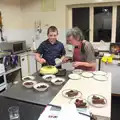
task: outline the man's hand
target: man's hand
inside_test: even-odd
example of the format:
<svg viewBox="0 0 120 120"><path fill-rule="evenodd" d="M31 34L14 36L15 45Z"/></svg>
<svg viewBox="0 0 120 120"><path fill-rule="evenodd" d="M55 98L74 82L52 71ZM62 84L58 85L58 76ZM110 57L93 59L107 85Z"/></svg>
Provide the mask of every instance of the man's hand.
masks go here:
<svg viewBox="0 0 120 120"><path fill-rule="evenodd" d="M42 58L41 57L39 61L41 64L46 63L46 60Z"/></svg>

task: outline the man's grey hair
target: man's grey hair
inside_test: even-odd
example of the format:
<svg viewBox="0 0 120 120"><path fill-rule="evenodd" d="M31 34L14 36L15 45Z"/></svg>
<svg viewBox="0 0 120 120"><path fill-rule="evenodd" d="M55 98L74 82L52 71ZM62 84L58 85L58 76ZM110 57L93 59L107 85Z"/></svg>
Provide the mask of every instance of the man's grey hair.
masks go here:
<svg viewBox="0 0 120 120"><path fill-rule="evenodd" d="M82 30L77 27L75 27L69 30L68 31L66 35L66 38L71 37L69 36L73 36L76 40L76 38L79 38L79 41L81 41L85 39L83 34Z"/></svg>

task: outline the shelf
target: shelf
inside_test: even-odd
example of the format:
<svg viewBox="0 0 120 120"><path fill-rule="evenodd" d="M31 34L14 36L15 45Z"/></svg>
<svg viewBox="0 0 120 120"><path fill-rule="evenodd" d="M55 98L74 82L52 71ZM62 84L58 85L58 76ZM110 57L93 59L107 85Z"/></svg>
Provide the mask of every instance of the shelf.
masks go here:
<svg viewBox="0 0 120 120"><path fill-rule="evenodd" d="M16 67L11 69L5 72L6 75L10 73L14 72L21 69L21 67L19 66Z"/></svg>

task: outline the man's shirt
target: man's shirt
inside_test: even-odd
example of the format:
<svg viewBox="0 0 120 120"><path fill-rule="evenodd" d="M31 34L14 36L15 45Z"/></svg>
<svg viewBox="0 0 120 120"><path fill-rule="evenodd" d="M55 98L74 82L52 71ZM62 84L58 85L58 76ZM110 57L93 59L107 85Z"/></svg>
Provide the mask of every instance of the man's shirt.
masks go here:
<svg viewBox="0 0 120 120"><path fill-rule="evenodd" d="M57 41L53 44L50 43L48 39L44 41L43 41L40 45L37 50L37 54L38 52L42 57L43 58L46 60L49 65L55 65L55 59L57 58L61 58L64 54L65 56L65 51L64 46L61 42Z"/></svg>

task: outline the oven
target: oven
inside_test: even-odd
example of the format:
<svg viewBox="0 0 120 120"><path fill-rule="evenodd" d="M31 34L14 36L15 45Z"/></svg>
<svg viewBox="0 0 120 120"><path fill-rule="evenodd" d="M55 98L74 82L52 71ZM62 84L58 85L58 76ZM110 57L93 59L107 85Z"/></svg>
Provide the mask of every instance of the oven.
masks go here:
<svg viewBox="0 0 120 120"><path fill-rule="evenodd" d="M2 90L7 88L7 84L5 72L4 64L0 64L0 91L2 91Z"/></svg>

